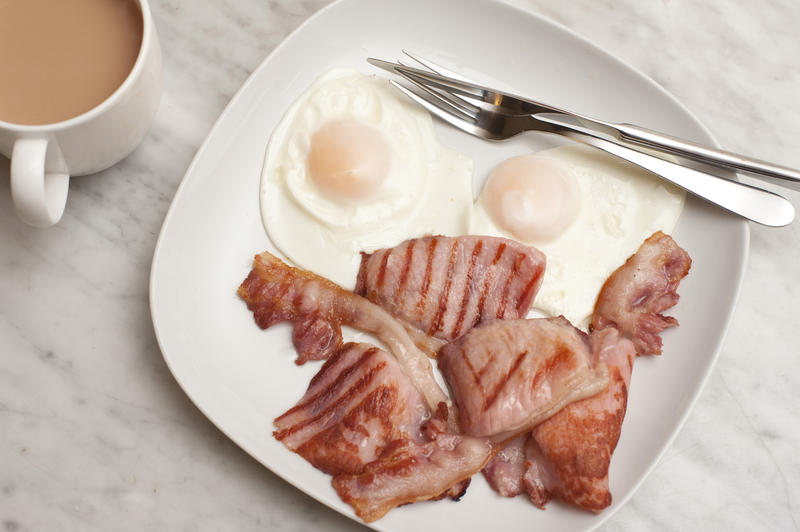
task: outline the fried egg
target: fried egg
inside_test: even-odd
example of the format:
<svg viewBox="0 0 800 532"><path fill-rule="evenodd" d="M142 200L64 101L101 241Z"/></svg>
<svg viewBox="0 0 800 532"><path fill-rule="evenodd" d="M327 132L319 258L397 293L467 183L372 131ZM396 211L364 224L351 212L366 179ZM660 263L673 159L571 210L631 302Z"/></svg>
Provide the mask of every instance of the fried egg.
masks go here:
<svg viewBox="0 0 800 532"><path fill-rule="evenodd" d="M644 239L657 230L672 232L683 207L684 192L632 164L588 147L571 145L508 159L491 171L476 202L470 233L511 238L536 247L546 254L547 264L542 286L534 302L534 309L549 316L563 315L578 327L587 328L599 292L608 276L634 253Z"/></svg>
<svg viewBox="0 0 800 532"><path fill-rule="evenodd" d="M435 135L431 116L407 98L386 80L347 69L334 69L321 76L291 106L273 131L267 147L262 174L260 199L263 223L272 242L290 260L349 289L353 289L360 262L360 253L396 245L404 240L429 234L458 235L468 232L472 208L472 161L467 157L441 145Z"/></svg>

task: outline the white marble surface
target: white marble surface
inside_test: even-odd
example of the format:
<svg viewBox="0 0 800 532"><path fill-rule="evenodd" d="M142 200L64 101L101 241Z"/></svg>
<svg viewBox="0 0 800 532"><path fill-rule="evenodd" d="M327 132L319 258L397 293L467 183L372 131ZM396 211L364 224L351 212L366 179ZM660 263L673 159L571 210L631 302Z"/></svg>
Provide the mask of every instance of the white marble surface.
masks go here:
<svg viewBox="0 0 800 532"><path fill-rule="evenodd" d="M164 94L152 131L137 151L117 166L98 175L73 179L65 219L51 230L26 227L14 217L8 189L8 161L0 157L0 530L357 530L360 526L313 501L256 463L205 419L173 381L156 344L147 303L149 266L161 222L189 162L221 110L251 71L292 30L327 1L227 0L155 0L152 5L164 53ZM752 225L750 259L741 299L719 361L692 414L663 459L630 501L601 528L605 530L797 530L800 526L800 382L797 331L800 320L800 221L779 230ZM800 168L800 4L795 0L729 2L722 0L580 0L567 3L544 0L514 0L518 4L569 27L645 72L685 103L725 147ZM796 207L800 207L800 194L788 192Z"/></svg>

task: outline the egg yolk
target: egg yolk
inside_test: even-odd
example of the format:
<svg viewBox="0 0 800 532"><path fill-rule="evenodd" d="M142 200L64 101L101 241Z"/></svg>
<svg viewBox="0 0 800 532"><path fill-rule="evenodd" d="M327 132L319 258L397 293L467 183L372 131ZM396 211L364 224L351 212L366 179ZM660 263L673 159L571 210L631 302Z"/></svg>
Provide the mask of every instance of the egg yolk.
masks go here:
<svg viewBox="0 0 800 532"><path fill-rule="evenodd" d="M382 133L375 127L355 121L338 120L326 123L312 135L307 161L309 174L312 181L324 195L334 200L347 202L369 198L380 186L388 174L390 163L390 148Z"/></svg>
<svg viewBox="0 0 800 532"><path fill-rule="evenodd" d="M488 177L482 195L485 207L494 224L511 235L516 239L527 242L541 242L551 240L560 235L576 218L580 207L580 198L578 184L558 164L543 157L535 155L524 155L506 160L495 168Z"/></svg>

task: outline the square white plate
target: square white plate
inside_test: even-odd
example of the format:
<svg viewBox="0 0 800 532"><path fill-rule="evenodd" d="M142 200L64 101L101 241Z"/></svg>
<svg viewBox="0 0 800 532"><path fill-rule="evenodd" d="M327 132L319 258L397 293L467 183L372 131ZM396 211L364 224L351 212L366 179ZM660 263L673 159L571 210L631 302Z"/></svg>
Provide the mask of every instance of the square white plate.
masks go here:
<svg viewBox="0 0 800 532"><path fill-rule="evenodd" d="M164 358L180 386L210 420L256 459L298 488L349 517L354 515L330 487L330 477L316 470L272 437L272 420L300 399L319 364L298 367L286 324L262 332L234 291L250 270L253 255L266 249L277 254L263 230L259 208L259 184L264 150L271 131L290 104L317 77L333 66L348 66L366 73L378 73L364 61L369 56L394 59L404 47L458 69L466 76L602 119L635 123L698 141L714 143L709 134L685 108L649 79L564 28L516 8L483 0L411 0L407 1L341 0L320 11L290 36L254 72L222 114L190 166L165 219L153 259L150 294L153 323ZM418 530L420 526L441 531L492 530L500 523L509 530L587 530L600 524L628 499L679 430L715 362L740 288L748 246L747 222L689 197L673 236L693 257L692 271L680 286L681 301L671 312L682 325L664 333L664 355L637 360L634 370L627 415L609 474L614 504L597 517L555 502L540 512L524 498L504 499L494 494L478 474L461 502L420 503L396 509L373 525L377 530ZM444 144L469 155L475 160L475 191L490 168L505 158L563 143L554 137L532 134L501 144L480 141L437 122L437 133Z"/></svg>

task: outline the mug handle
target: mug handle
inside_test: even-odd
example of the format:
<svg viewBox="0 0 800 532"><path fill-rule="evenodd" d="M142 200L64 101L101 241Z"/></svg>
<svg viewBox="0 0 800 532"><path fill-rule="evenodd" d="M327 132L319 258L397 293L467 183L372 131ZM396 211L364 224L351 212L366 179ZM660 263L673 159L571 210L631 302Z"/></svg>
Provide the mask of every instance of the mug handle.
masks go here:
<svg viewBox="0 0 800 532"><path fill-rule="evenodd" d="M56 143L43 138L23 138L15 141L12 152L10 174L12 196L17 214L25 222L32 226L41 227L51 226L59 221L64 211L68 191L69 177L60 149ZM49 167L55 171L48 171Z"/></svg>

